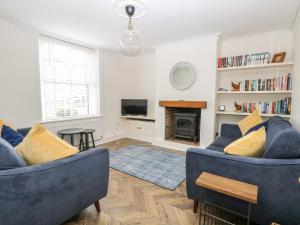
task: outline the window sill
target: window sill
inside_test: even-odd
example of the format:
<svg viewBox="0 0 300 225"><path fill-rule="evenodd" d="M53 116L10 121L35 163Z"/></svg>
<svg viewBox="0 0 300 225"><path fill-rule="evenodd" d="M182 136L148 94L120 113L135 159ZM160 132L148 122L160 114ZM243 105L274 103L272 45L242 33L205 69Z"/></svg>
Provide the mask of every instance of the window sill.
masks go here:
<svg viewBox="0 0 300 225"><path fill-rule="evenodd" d="M67 122L74 121L87 120L91 120L103 118L103 116L101 115L97 116L83 117L77 118L63 119L59 120L43 121L39 122L42 124L50 124L54 123Z"/></svg>

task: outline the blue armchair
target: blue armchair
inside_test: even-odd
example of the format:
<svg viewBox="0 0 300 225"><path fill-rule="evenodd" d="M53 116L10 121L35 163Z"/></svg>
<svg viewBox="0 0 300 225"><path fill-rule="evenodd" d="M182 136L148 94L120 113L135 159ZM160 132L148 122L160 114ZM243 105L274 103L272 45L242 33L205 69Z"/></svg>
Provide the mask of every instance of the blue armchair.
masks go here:
<svg viewBox="0 0 300 225"><path fill-rule="evenodd" d="M197 210L197 204L200 199L200 188L195 185L195 181L200 174L205 171L225 177L258 185L259 189L258 198L258 204L252 207L251 221L260 224L269 224L273 221L282 224L292 225L300 224L300 185L298 181L300 174L300 159L277 159L257 158L243 157L224 154L223 151L224 147L242 135L237 125L223 124L221 130L221 136L213 143L205 149L190 148L187 152L186 169L187 194L189 198L194 200L194 210ZM245 213L247 204L239 200L216 193L208 190L206 198L212 202L219 205L236 211ZM283 130L278 130L277 136ZM267 139L272 137L267 135ZM271 139L268 143L272 143ZM275 137L280 139L280 136Z"/></svg>
<svg viewBox="0 0 300 225"><path fill-rule="evenodd" d="M21 167L7 170L0 170L0 225L58 225L74 216L90 205L94 203L98 211L100 209L98 200L106 196L108 187L109 173L109 153L107 149L99 149L99 148L79 153L70 157L39 165ZM21 130L25 135L27 130Z"/></svg>

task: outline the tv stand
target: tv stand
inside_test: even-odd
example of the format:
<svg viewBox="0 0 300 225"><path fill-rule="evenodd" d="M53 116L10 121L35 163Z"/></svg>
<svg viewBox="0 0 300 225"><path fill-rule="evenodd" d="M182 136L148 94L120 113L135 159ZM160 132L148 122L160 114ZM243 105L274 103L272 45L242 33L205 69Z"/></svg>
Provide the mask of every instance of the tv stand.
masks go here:
<svg viewBox="0 0 300 225"><path fill-rule="evenodd" d="M122 115L124 116L120 116L121 122L122 125L125 133L128 138L136 139L148 142L152 142L154 137L155 124L155 120L156 119L145 116L129 115Z"/></svg>

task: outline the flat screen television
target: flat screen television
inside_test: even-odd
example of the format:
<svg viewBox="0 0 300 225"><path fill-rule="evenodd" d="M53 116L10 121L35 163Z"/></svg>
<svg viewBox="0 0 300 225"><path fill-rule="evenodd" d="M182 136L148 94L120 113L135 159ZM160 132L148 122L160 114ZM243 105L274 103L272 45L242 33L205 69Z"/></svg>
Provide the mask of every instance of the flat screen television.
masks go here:
<svg viewBox="0 0 300 225"><path fill-rule="evenodd" d="M147 100L143 99L122 99L121 102L121 114L124 115L139 115L146 116L147 114Z"/></svg>

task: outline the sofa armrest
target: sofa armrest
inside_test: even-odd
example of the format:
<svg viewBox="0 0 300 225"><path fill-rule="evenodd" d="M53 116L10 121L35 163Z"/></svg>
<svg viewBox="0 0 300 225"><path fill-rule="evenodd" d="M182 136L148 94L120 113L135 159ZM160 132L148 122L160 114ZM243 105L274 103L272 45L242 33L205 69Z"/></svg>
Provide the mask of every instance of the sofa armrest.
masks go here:
<svg viewBox="0 0 300 225"><path fill-rule="evenodd" d="M199 186L195 185L195 181L202 172L208 172L225 177L256 185L258 185L258 202L257 206L253 207L254 221L263 221L268 225L270 217L277 221L289 221L291 225L296 220L300 221L300 214L297 212L300 207L300 186L298 182L298 178L300 174L300 159L283 160L277 159L268 159L244 157L229 155L220 152L203 149L198 149L192 148L187 151L186 166L186 171L187 193L188 197L195 200L200 200L200 190ZM239 206L235 201L233 205L231 200L221 199L228 203L234 206Z"/></svg>
<svg viewBox="0 0 300 225"><path fill-rule="evenodd" d="M221 127L221 136L232 137L238 138L242 137L242 134L238 125L236 124L222 124Z"/></svg>
<svg viewBox="0 0 300 225"><path fill-rule="evenodd" d="M73 156L44 164L24 167L8 170L0 171L0 217L2 222L7 225L18 224L28 225L33 224L37 225L42 224L60 224L78 213L82 210L107 194L109 174L109 153L107 149L95 149L83 152Z"/></svg>

